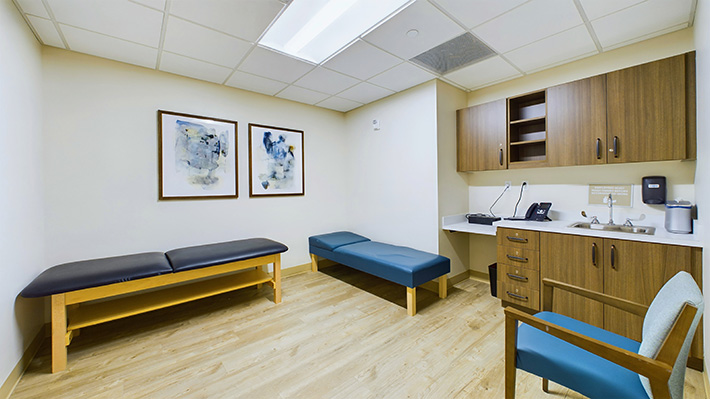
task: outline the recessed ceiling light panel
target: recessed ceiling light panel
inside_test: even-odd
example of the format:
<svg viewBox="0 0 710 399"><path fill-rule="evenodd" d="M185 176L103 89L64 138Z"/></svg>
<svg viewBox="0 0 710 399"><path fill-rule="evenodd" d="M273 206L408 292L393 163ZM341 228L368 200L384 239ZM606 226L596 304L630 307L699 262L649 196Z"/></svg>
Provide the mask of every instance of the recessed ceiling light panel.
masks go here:
<svg viewBox="0 0 710 399"><path fill-rule="evenodd" d="M316 63L320 63L333 54L380 22L390 17L410 0L294 0L265 34L259 44L296 57Z"/></svg>

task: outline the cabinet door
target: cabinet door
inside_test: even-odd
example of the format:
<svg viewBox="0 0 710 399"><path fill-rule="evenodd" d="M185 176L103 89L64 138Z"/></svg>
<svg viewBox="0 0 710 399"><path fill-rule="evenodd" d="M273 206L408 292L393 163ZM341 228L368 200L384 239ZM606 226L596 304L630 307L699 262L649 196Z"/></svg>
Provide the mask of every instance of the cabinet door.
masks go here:
<svg viewBox="0 0 710 399"><path fill-rule="evenodd" d="M571 284L599 292L603 291L603 240L599 238L551 233L540 233L540 278L547 278ZM588 299L560 290L554 290L553 305L553 311L602 328L603 324L603 305L599 302Z"/></svg>
<svg viewBox="0 0 710 399"><path fill-rule="evenodd" d="M547 89L547 135L548 161L550 166L564 166L602 164L606 163L607 158L606 143L606 76L601 75L553 87Z"/></svg>
<svg viewBox="0 0 710 399"><path fill-rule="evenodd" d="M686 123L686 85L685 54L613 72L607 73L607 88L608 122L607 139L608 163L685 159L687 150Z"/></svg>
<svg viewBox="0 0 710 399"><path fill-rule="evenodd" d="M661 244L654 244L620 240L604 239L604 293L643 304L649 305L664 283L680 271L693 272L693 248ZM604 314L604 325L605 329L638 341L642 338L642 328L643 318L615 308L605 305Z"/></svg>
<svg viewBox="0 0 710 399"><path fill-rule="evenodd" d="M506 142L506 104L505 99L462 109L457 111L457 170L461 172L466 171L474 171L507 169Z"/></svg>

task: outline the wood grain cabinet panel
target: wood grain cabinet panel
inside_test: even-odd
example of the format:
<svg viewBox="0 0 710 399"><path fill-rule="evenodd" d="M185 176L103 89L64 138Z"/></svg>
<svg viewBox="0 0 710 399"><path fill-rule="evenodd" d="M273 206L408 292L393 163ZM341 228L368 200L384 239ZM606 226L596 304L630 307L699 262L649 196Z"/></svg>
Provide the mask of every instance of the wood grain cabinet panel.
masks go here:
<svg viewBox="0 0 710 399"><path fill-rule="evenodd" d="M540 233L540 273L542 278L547 278L571 284L599 292L603 292L603 240L599 238L550 233ZM598 302L560 290L554 290L553 311L596 326L603 329L604 323L603 305Z"/></svg>
<svg viewBox="0 0 710 399"><path fill-rule="evenodd" d="M457 111L457 170L460 172L507 169L506 139L506 100L502 99L496 101L466 108Z"/></svg>
<svg viewBox="0 0 710 399"><path fill-rule="evenodd" d="M601 75L547 88L547 134L548 162L549 166L565 166L603 164L607 161L606 147L607 139L606 114L607 110L606 95L606 75Z"/></svg>
<svg viewBox="0 0 710 399"><path fill-rule="evenodd" d="M616 71L607 74L608 135L608 163L671 160L688 158L688 144L686 126L686 54L677 56Z"/></svg>

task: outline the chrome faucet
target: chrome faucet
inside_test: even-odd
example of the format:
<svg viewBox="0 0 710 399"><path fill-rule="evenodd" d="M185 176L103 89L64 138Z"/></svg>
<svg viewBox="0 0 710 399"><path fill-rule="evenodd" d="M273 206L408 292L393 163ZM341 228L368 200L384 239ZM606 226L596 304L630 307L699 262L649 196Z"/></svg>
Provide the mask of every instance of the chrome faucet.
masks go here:
<svg viewBox="0 0 710 399"><path fill-rule="evenodd" d="M611 192L608 196L609 217L608 225L613 225L615 224L613 218L613 202L612 195Z"/></svg>

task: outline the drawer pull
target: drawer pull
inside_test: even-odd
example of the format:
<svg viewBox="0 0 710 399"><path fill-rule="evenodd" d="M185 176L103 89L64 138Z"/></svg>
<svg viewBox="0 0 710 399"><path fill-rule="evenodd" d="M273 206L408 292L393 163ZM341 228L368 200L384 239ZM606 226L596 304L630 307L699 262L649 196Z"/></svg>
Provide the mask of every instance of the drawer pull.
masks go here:
<svg viewBox="0 0 710 399"><path fill-rule="evenodd" d="M528 262L528 258L521 257L509 255L510 254L506 254L507 258L514 261L521 262L525 263Z"/></svg>
<svg viewBox="0 0 710 399"><path fill-rule="evenodd" d="M506 294L511 297L516 299L524 301L528 301L528 297L512 293L508 291L506 291Z"/></svg>
<svg viewBox="0 0 710 399"><path fill-rule="evenodd" d="M615 245L611 245L610 250L610 255L611 265L612 269L616 270L616 264L615 260L616 256L616 249Z"/></svg>
<svg viewBox="0 0 710 399"><path fill-rule="evenodd" d="M514 242L527 243L528 241L528 239L524 238L514 237L510 236L506 236L506 238L510 241Z"/></svg>
<svg viewBox="0 0 710 399"><path fill-rule="evenodd" d="M512 279L526 282L529 280L528 277L516 275L514 274L506 273L507 276Z"/></svg>
<svg viewBox="0 0 710 399"><path fill-rule="evenodd" d="M595 266L597 266L596 257L597 247L596 243L592 243L592 264Z"/></svg>

